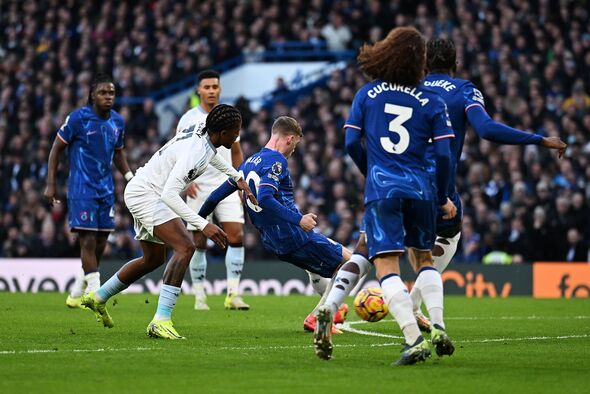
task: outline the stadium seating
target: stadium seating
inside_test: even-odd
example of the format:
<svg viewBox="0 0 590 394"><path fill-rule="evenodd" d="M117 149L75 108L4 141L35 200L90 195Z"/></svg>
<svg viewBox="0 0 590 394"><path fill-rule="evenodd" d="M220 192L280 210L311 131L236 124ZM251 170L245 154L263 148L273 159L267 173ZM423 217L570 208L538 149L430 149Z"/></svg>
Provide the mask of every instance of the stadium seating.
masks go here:
<svg viewBox="0 0 590 394"><path fill-rule="evenodd" d="M506 252L513 262L560 260L588 254L590 234L590 59L590 18L586 9L576 2L540 2L537 10L526 0L499 3L468 0L460 2L431 1L415 5L410 2L348 1L291 1L283 8L278 2L204 1L101 2L24 2L13 0L0 3L0 211L0 257L76 256L78 248L68 229L65 204L51 208L42 199L49 151L56 131L71 110L85 104L91 75L99 69L111 70L118 83L118 95L141 97L243 53L246 61L267 48L276 48L286 41L301 41L315 47L334 42L333 27L340 15L352 38L342 35L342 46L351 49L380 38L394 25L415 25L428 38L442 35L454 38L459 56L458 76L473 80L485 95L487 112L512 126L549 136L558 135L571 146L562 160L542 148L498 146L468 133L457 182L465 205L464 229L456 260L480 264L490 252ZM306 137L291 162L299 208L319 214L319 230L345 245L354 244L362 211L362 177L344 152L342 127L355 91L367 81L352 64L289 106L278 100L254 114L245 99L237 103L244 115L243 149L246 158L264 143L273 118L286 113L300 120ZM152 99L118 108L127 121L126 146L133 169L145 162L162 144L157 117ZM117 173L117 230L111 235L107 255L126 259L138 253L138 245L132 238L132 220L122 204L124 181ZM246 233L247 258L266 258L253 230ZM66 163L63 159L59 174L61 199L65 202Z"/></svg>

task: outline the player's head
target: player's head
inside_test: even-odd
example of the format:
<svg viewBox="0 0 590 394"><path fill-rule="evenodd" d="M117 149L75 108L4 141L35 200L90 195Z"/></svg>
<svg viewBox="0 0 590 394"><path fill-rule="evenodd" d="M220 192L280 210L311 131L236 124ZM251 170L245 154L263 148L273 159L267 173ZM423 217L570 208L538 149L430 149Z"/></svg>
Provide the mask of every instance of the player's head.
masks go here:
<svg viewBox="0 0 590 394"><path fill-rule="evenodd" d="M457 63L456 58L456 51L454 43L451 39L439 38L428 41L427 46L427 59L426 66L429 73L440 72L449 74L455 72Z"/></svg>
<svg viewBox="0 0 590 394"><path fill-rule="evenodd" d="M392 83L407 86L414 86L420 83L424 75L425 63L425 43L421 34L414 27L399 27L390 31L386 37L372 45L366 44L361 48L357 59L360 67L369 77L386 81Z"/></svg>
<svg viewBox="0 0 590 394"><path fill-rule="evenodd" d="M279 116L274 122L271 130L272 138L280 140L281 144L280 151L286 157L290 157L294 151L297 145L301 140L303 136L302 130L300 125L294 118L287 116Z"/></svg>
<svg viewBox="0 0 590 394"><path fill-rule="evenodd" d="M242 120L241 114L239 110L232 106L224 104L221 104L214 107L209 113L206 119L206 129L210 136L212 142L216 147L223 146L229 149L239 136Z"/></svg>
<svg viewBox="0 0 590 394"><path fill-rule="evenodd" d="M220 74L214 70L208 69L199 73L197 79L197 93L204 108L210 110L219 103L220 93L221 93L220 80Z"/></svg>
<svg viewBox="0 0 590 394"><path fill-rule="evenodd" d="M97 73L91 82L88 98L88 104L96 107L100 111L108 111L113 107L115 98L115 87L113 78L109 75L105 73Z"/></svg>

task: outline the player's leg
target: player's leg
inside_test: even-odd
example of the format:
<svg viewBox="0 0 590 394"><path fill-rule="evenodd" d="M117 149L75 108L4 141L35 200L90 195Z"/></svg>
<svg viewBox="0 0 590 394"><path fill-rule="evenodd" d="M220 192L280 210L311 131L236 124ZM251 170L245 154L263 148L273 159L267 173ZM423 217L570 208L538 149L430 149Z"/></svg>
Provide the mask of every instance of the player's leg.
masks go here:
<svg viewBox="0 0 590 394"><path fill-rule="evenodd" d="M85 278L85 274L82 268L80 267L79 271L76 273L74 281L70 289L70 291L66 300L66 305L70 308L84 308L81 303L81 298L84 293L86 286Z"/></svg>
<svg viewBox="0 0 590 394"><path fill-rule="evenodd" d="M367 240L369 252L376 270L376 276L380 283L384 295L384 299L390 311L402 330L407 346L402 350L402 355L397 362L398 365L413 364L430 356L428 344L422 337L412 311L412 302L406 286L400 277L399 258L404 251L404 234L408 232L407 221L409 200L394 198L374 201L368 204L365 215Z"/></svg>
<svg viewBox="0 0 590 394"><path fill-rule="evenodd" d="M436 233L437 235L434 247L432 250L433 264L439 273L443 272L449 264L456 251L460 235L462 222L461 203L459 197L452 200L457 204L459 212L453 219L441 219L444 214L439 208L437 215L437 228ZM422 312L422 299L420 291L414 286L410 293L413 303L415 317L422 331L430 332L431 328L430 322ZM410 262L415 272L418 273L417 263L414 258L414 255L410 253L408 256Z"/></svg>
<svg viewBox="0 0 590 394"><path fill-rule="evenodd" d="M195 252L191 258L189 271L191 279L193 291L195 295L195 299L194 310L209 310L207 303L207 298L204 285L205 283L207 264L207 238L191 224L187 224L187 228L191 233L196 248ZM198 212L209 194L206 191L199 189L196 198L187 198L186 203L193 211ZM211 215L207 220L212 221Z"/></svg>
<svg viewBox="0 0 590 394"><path fill-rule="evenodd" d="M99 202L94 199L68 199L68 217L71 230L77 234L82 265L82 275L77 277L65 304L71 307L81 307L81 296L89 291L94 290L100 286L100 277L95 254L96 246L96 233L98 229Z"/></svg>
<svg viewBox="0 0 590 394"><path fill-rule="evenodd" d="M227 295L224 304L225 309L238 310L249 310L250 306L245 302L239 294L239 285L244 263L245 252L243 244L243 223L237 222L221 222L222 227L228 237L228 246L226 252L225 261L227 276Z"/></svg>
<svg viewBox="0 0 590 394"><path fill-rule="evenodd" d="M78 230L78 237L79 241L82 264L83 269L85 273L85 278L86 286L85 293L96 291L100 286L100 274L98 270L97 251L97 242L98 232L96 231Z"/></svg>
<svg viewBox="0 0 590 394"><path fill-rule="evenodd" d="M207 247L207 239L201 232L195 231L191 231L196 248L195 252L191 258L190 265L190 274L193 290L195 294L195 299L194 310L208 310L210 309L207 303L207 298L204 286L204 282L206 277L207 259L206 255Z"/></svg>
<svg viewBox="0 0 590 394"><path fill-rule="evenodd" d="M330 308L332 313L335 315L338 309L343 303L345 299L357 285L360 279L370 271L371 264L367 258L367 252L366 237L365 233L361 233L361 235L353 253L336 273L334 284L330 289L325 302Z"/></svg>
<svg viewBox="0 0 590 394"><path fill-rule="evenodd" d="M178 334L174 328L171 320L171 316L178 297L180 294L182 281L195 251L195 246L191 237L180 218L176 218L154 227L154 235L161 240L173 250L173 254L168 263L163 278L163 284L160 293L157 310L147 329L147 334L152 337L170 339L185 339Z"/></svg>
<svg viewBox="0 0 590 394"><path fill-rule="evenodd" d="M432 322L432 342L436 349L438 355L451 355L455 349L445 331L443 316L443 286L441 274L434 268L431 250L434 244L435 216L435 206L426 201L411 200L405 222L406 233L405 242L410 249L411 259L414 263L418 274L414 287L421 297L425 304Z"/></svg>

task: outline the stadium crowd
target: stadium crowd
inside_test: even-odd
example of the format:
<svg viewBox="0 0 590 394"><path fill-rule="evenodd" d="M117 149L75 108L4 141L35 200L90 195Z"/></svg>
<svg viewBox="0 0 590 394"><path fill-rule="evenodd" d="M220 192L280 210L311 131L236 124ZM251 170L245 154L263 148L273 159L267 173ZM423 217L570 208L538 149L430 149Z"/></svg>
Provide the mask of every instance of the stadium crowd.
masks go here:
<svg viewBox="0 0 590 394"><path fill-rule="evenodd" d="M470 262L588 261L590 226L590 18L583 2L538 0L485 2L473 0L411 2L291 0L285 5L278 1L192 1L86 2L74 0L38 2L12 0L0 4L0 257L78 256L78 247L68 228L65 203L67 163L62 162L59 176L61 203L51 208L42 198L47 170L47 157L56 132L69 112L86 103L91 75L98 70L112 70L120 96L140 96L242 53L248 60L272 43L294 40L311 43L326 41L330 49L357 48L364 42L378 40L394 26L414 25L428 38L444 35L454 39L459 56L458 76L472 80L484 93L487 110L494 118L521 129L549 136L559 136L570 145L563 160L538 146L518 147L495 145L468 131L457 184L464 201L463 235L455 261ZM356 90L367 81L352 64L340 72L334 72L325 86L319 87L290 107L280 102L254 113L245 98L236 103L244 115L242 146L246 158L266 141L273 118L284 113L300 120L306 138L290 162L296 189L296 200L301 210L319 214L319 230L348 246L358 237L358 224L362 214L362 177L343 150L343 125ZM129 161L134 169L144 163L172 133L159 129L152 99L147 99L142 105L117 108L127 121L125 142ZM117 196L117 230L111 235L107 255L117 258L128 258L137 254L139 245L133 240L131 217L122 204L124 180L115 172ZM253 230L246 233L247 258L266 258Z"/></svg>

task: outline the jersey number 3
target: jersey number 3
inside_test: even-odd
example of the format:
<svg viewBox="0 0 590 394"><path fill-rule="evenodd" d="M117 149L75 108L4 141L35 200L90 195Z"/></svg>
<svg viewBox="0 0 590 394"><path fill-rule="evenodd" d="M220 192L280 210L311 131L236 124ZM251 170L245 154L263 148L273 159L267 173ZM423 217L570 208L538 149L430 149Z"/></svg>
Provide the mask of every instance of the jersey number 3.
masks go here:
<svg viewBox="0 0 590 394"><path fill-rule="evenodd" d="M386 103L383 111L387 114L397 115L394 119L389 122L389 131L399 135L399 141L395 145L389 137L381 137L380 140L381 145L385 151L395 154L401 154L407 150L410 140L409 131L402 125L412 117L413 110L411 107L407 107Z"/></svg>

